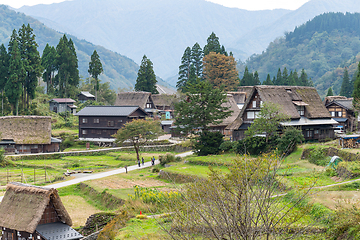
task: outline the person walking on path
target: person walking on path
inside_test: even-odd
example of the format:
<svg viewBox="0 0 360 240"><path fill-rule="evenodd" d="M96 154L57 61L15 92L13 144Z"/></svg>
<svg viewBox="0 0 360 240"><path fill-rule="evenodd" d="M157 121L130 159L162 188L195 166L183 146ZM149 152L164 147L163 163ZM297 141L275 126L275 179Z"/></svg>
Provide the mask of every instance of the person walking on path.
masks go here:
<svg viewBox="0 0 360 240"><path fill-rule="evenodd" d="M140 159L138 159L138 166L141 167Z"/></svg>
<svg viewBox="0 0 360 240"><path fill-rule="evenodd" d="M144 167L144 158L142 156L142 164Z"/></svg>
<svg viewBox="0 0 360 240"><path fill-rule="evenodd" d="M125 168L125 172L128 173L127 166L123 167Z"/></svg>

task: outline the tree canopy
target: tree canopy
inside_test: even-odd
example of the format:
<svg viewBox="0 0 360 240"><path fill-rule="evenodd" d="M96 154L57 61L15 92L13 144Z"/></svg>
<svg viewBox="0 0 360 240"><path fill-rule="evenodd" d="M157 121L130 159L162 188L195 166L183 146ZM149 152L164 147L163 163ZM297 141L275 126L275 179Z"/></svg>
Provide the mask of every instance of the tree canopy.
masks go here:
<svg viewBox="0 0 360 240"><path fill-rule="evenodd" d="M102 62L101 64L100 58L95 49L93 53L91 56L91 60L89 63L89 67L88 71L91 76L95 79L95 87L94 85L95 92L96 102L97 100L97 93L99 90L99 81L98 77L103 71Z"/></svg>
<svg viewBox="0 0 360 240"><path fill-rule="evenodd" d="M157 84L156 76L153 69L153 65L150 59L149 59L144 55L139 69L138 72L138 76L135 85L135 91L141 91L150 92L153 94L158 94L158 92L156 88L156 82Z"/></svg>

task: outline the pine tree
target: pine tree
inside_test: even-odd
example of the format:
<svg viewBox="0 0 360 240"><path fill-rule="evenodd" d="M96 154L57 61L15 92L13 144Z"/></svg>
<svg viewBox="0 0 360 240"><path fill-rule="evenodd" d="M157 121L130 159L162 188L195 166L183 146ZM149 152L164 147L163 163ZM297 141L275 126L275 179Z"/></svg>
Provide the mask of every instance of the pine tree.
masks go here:
<svg viewBox="0 0 360 240"><path fill-rule="evenodd" d="M138 75L135 86L135 91L141 91L150 92L153 94L158 94L158 92L156 88L156 82L157 84L156 76L153 69L153 65L151 61L144 54L138 73Z"/></svg>
<svg viewBox="0 0 360 240"><path fill-rule="evenodd" d="M45 70L43 74L43 81L46 82L47 86L47 94L54 94L55 85L53 81L54 76L56 69L56 65L57 53L55 47L51 46L48 45L50 44L46 44L41 59L41 64L44 70Z"/></svg>
<svg viewBox="0 0 360 240"><path fill-rule="evenodd" d="M354 107L358 110L360 109L360 61L358 65L356 77L354 83L354 90L352 95L353 99L353 103Z"/></svg>
<svg viewBox="0 0 360 240"><path fill-rule="evenodd" d="M283 70L282 77L282 83L279 85L283 85L288 86L290 85L289 81L289 77L288 72L286 66Z"/></svg>
<svg viewBox="0 0 360 240"><path fill-rule="evenodd" d="M273 82L275 86L276 85L283 85L283 83L281 70L279 67L277 74L276 80Z"/></svg>
<svg viewBox="0 0 360 240"><path fill-rule="evenodd" d="M273 85L273 82L271 81L270 74L268 74L266 80L261 84L266 85Z"/></svg>
<svg viewBox="0 0 360 240"><path fill-rule="evenodd" d="M13 113L14 114L18 115L18 109L19 101L22 91L22 84L23 80L26 76L26 71L24 67L20 52L18 40L18 36L14 28L9 44L9 57L10 55L9 64L9 78L5 86L5 92L12 109Z"/></svg>
<svg viewBox="0 0 360 240"><path fill-rule="evenodd" d="M253 78L254 78L252 73L249 73L248 67L246 65L245 70L243 76L243 77L240 81L240 86L254 86L254 82Z"/></svg>
<svg viewBox="0 0 360 240"><path fill-rule="evenodd" d="M97 93L99 90L99 81L98 77L103 71L102 62L101 64L100 58L96 51L97 50L94 50L92 55L91 56L91 60L89 63L89 67L88 71L91 76L95 79L95 87L94 85L95 91L95 98L97 102Z"/></svg>
<svg viewBox="0 0 360 240"><path fill-rule="evenodd" d="M5 44L1 44L0 49L0 89L2 96L2 110L1 115L5 115L3 113L3 103L5 86L8 80L9 74L8 75L9 65L9 56L4 45Z"/></svg>
<svg viewBox="0 0 360 240"><path fill-rule="evenodd" d="M331 86L328 90L326 97L327 96L334 96L334 94L332 89Z"/></svg>
<svg viewBox="0 0 360 240"><path fill-rule="evenodd" d="M26 73L26 76L22 83L23 87L23 94L22 92L23 100L23 105L24 109L28 109L30 99L35 99L35 90L38 84L38 79L41 75L42 70L41 61L40 55L37 49L38 45L35 40L35 34L33 34L33 30L28 23L26 27L24 23L19 31L19 47L21 54L21 56Z"/></svg>
<svg viewBox="0 0 360 240"><path fill-rule="evenodd" d="M350 80L347 69L346 67L344 72L342 84L340 90L340 94L341 96L350 97L352 93L352 86L350 84Z"/></svg>
<svg viewBox="0 0 360 240"><path fill-rule="evenodd" d="M179 74L178 81L176 85L176 86L179 91L186 92L187 90L187 85L189 78L191 62L191 51L190 47L187 47L185 50L181 60L181 64L179 67Z"/></svg>
<svg viewBox="0 0 360 240"><path fill-rule="evenodd" d="M288 81L287 82L289 86L296 86L296 83L294 78L294 74L291 70L290 73L288 77Z"/></svg>
<svg viewBox="0 0 360 240"><path fill-rule="evenodd" d="M300 86L299 82L299 78L296 68L293 73L294 85L295 86Z"/></svg>
<svg viewBox="0 0 360 240"><path fill-rule="evenodd" d="M221 53L221 46L219 40L219 39L213 31L210 36L209 36L207 40L207 44L204 47L204 56L208 55L210 52Z"/></svg>
<svg viewBox="0 0 360 240"><path fill-rule="evenodd" d="M257 71L256 70L254 74L253 77L254 75L253 80L253 84L256 85L261 85L261 82L259 78L259 75Z"/></svg>
<svg viewBox="0 0 360 240"><path fill-rule="evenodd" d="M203 52L199 44L197 43L195 43L191 50L191 60L192 66L193 64L195 68L195 72L196 76L201 78L202 76L203 67L202 62L203 56Z"/></svg>
<svg viewBox="0 0 360 240"><path fill-rule="evenodd" d="M54 79L59 83L58 92L59 97L74 97L77 93L77 87L79 83L79 78L78 61L74 45L71 39L68 41L65 34L60 40L56 48L57 56L56 63L58 72Z"/></svg>

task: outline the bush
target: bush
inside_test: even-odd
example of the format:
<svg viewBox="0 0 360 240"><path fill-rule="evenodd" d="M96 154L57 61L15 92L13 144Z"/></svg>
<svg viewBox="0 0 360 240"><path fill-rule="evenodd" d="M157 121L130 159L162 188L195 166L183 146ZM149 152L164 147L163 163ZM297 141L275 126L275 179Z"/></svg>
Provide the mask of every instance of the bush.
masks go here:
<svg viewBox="0 0 360 240"><path fill-rule="evenodd" d="M238 142L236 146L236 152L240 154L243 154L258 155L262 153L266 153L271 151L276 148L276 138L269 138L268 143L266 143L266 138L264 137L257 136L253 137L248 137L242 140L238 141Z"/></svg>
<svg viewBox="0 0 360 240"><path fill-rule="evenodd" d="M236 151L237 143L239 142L224 141L220 146L220 148L219 146L220 151L225 152L231 152Z"/></svg>
<svg viewBox="0 0 360 240"><path fill-rule="evenodd" d="M326 150L320 148L316 148L311 151L310 150L309 157L309 162L320 166L326 166L329 162L329 161L326 156L324 151Z"/></svg>
<svg viewBox="0 0 360 240"><path fill-rule="evenodd" d="M288 155L294 151L299 143L301 143L306 140L305 139L301 131L301 130L292 127L290 128L285 128L284 132L281 137L278 141L278 150L282 153L286 155Z"/></svg>
<svg viewBox="0 0 360 240"><path fill-rule="evenodd" d="M196 138L194 144L194 148L198 155L201 156L214 155L219 153L220 151L220 146L223 142L223 135L219 132L202 132L199 137Z"/></svg>
<svg viewBox="0 0 360 240"><path fill-rule="evenodd" d="M170 153L166 153L165 155L160 155L159 158L160 164L161 166L165 166L165 164L167 164L171 162L178 162L182 160L181 157L174 157L176 156Z"/></svg>

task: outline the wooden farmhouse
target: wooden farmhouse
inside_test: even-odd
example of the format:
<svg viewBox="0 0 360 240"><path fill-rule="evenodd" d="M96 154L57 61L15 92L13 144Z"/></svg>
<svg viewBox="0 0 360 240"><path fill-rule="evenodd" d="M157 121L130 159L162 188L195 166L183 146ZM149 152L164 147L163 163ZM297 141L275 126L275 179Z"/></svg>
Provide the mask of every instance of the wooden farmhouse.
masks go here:
<svg viewBox="0 0 360 240"><path fill-rule="evenodd" d="M252 86L248 87L240 87L239 91L246 92L246 100L243 107L235 121L227 126L225 130L233 130L233 140L239 140L245 138L245 132L257 117L260 111L261 105L265 102L278 105L280 107L280 111L290 117L290 121L281 123L281 127L291 126L300 128L306 140L323 140L329 138L334 138L334 134L333 125L337 125L337 122L331 118L329 111L325 107L318 94L315 88L311 87L291 86Z"/></svg>
<svg viewBox="0 0 360 240"><path fill-rule="evenodd" d="M89 100L94 101L95 101L95 97L94 95L90 93L85 91L81 91L77 96L78 97L78 101L83 103Z"/></svg>
<svg viewBox="0 0 360 240"><path fill-rule="evenodd" d="M68 112L75 115L77 106L73 104L76 102L76 101L70 98L55 98L49 101L50 105L50 111L52 111L56 113Z"/></svg>
<svg viewBox="0 0 360 240"><path fill-rule="evenodd" d="M7 116L3 117L0 117L0 127L1 131L0 138L0 147L4 148L6 154L24 154L35 153L52 152L56 152L60 151L60 146L61 140L51 137L51 117L43 116Z"/></svg>
<svg viewBox="0 0 360 240"><path fill-rule="evenodd" d="M83 237L83 236L73 229L71 227L72 221L61 200L56 189L40 187L19 183L11 183L7 185L7 189L0 206L0 226L2 230L2 240L34 240L79 239Z"/></svg>
<svg viewBox="0 0 360 240"><path fill-rule="evenodd" d="M119 129L127 122L131 121L134 119L144 119L148 114L141 108L137 106L87 106L76 114L79 118L79 139L82 140L98 142L114 142L115 139L112 135L116 134Z"/></svg>
<svg viewBox="0 0 360 240"><path fill-rule="evenodd" d="M164 118L168 120L174 118L174 104L179 101L178 100L177 96L174 94L153 94L152 97L154 104L158 114L159 115L162 117L166 117Z"/></svg>
<svg viewBox="0 0 360 240"><path fill-rule="evenodd" d="M356 122L357 120L355 114L354 108L352 103L353 99L354 98L348 98L341 96L332 96L330 97L326 97L325 100L325 106L328 110L330 113L332 118L339 123L338 126L342 126L346 132L347 131L353 132L355 130L356 126Z"/></svg>

